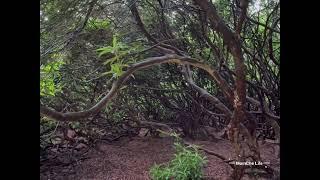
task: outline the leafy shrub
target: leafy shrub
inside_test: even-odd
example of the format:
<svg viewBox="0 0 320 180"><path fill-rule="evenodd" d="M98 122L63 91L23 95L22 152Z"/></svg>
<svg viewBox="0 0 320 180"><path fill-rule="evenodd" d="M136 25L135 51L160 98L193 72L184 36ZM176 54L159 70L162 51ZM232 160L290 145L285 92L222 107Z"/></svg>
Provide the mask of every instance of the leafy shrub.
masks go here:
<svg viewBox="0 0 320 180"><path fill-rule="evenodd" d="M138 43L132 43L131 46L127 45L127 44L120 41L118 40L119 36L120 35L116 34L113 37L112 42L112 46L110 45L103 47L100 48L96 50L99 54L97 55L100 57L103 55L110 54L113 56L112 57L108 59L102 64L106 65L110 64L111 70L107 72L103 73L103 75L112 74L113 74L114 77L118 77L123 73L123 69L124 67L128 67L128 63L135 63L136 61L134 57L137 57L134 54L142 50L142 46ZM125 63L123 59L129 59ZM125 57L130 54L131 54L131 57Z"/></svg>
<svg viewBox="0 0 320 180"><path fill-rule="evenodd" d="M110 26L110 22L107 20L103 19L89 18L89 20L86 27L85 26L86 30L90 31L91 30L102 29L106 29Z"/></svg>
<svg viewBox="0 0 320 180"><path fill-rule="evenodd" d="M60 70L61 66L65 64L65 63L61 57L61 55L54 55L53 57L57 60L50 62L45 65L41 65L40 68L40 95L43 96L55 96L56 93L61 91L62 86L60 82L61 80Z"/></svg>
<svg viewBox="0 0 320 180"><path fill-rule="evenodd" d="M205 157L204 157L200 154L199 153L196 146L192 146L186 147L181 144L182 143L176 142L175 145L176 152L175 157L174 159L170 161L167 165L154 165L150 170L150 174L153 180L168 180L172 178L176 180L187 180L191 179L194 180L201 179L202 177L202 168L206 161Z"/></svg>

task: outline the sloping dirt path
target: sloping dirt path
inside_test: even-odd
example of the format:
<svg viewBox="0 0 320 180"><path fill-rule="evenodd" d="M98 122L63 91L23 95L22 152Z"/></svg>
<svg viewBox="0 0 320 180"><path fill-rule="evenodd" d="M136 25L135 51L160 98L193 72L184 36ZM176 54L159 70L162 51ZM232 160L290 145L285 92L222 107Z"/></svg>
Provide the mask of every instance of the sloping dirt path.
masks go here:
<svg viewBox="0 0 320 180"><path fill-rule="evenodd" d="M88 158L71 167L66 167L63 169L56 170L52 169L45 173L41 173L41 179L61 179L84 180L149 180L149 168L155 163L164 163L170 161L173 157L174 152L173 139L169 137L162 138L142 137L135 137L133 138L124 138L117 142L111 144L107 143L102 143L98 144L99 151L93 149L89 151ZM218 158L212 155L204 154L207 158L208 162L204 168L204 172L206 179L225 179L225 177L229 176L232 170L227 164ZM203 141L188 141L190 142L202 146L228 158L232 158L232 145L227 141L222 140L217 142ZM272 148L265 146L261 151L263 160L270 162L272 167L279 168L279 160Z"/></svg>

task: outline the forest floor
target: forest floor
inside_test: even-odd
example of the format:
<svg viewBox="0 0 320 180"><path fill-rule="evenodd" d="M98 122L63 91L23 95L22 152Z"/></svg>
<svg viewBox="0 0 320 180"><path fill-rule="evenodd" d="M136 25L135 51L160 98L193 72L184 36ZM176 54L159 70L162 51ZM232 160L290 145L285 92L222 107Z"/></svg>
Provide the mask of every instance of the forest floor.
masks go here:
<svg viewBox="0 0 320 180"><path fill-rule="evenodd" d="M40 176L41 179L46 180L61 179L84 180L131 180L146 180L150 179L149 174L150 167L156 163L166 163L172 159L174 154L173 139L169 137L158 138L148 137L138 137L129 138L125 137L111 143L105 142L99 142L95 148L89 148L85 156L82 160L78 159L75 163L66 163L66 165L62 165L58 163L54 165L49 161L42 165ZM231 167L220 159L212 155L207 154L203 152L208 161L204 169L205 179L224 179L229 176L232 171ZM199 145L223 156L227 158L232 158L232 154L233 150L230 142L224 140L220 140L216 142L208 141L188 141L188 142ZM279 159L273 145L270 144L261 145L261 154L263 161L270 162L270 166L278 170L279 172L280 164ZM47 168L44 168L47 164Z"/></svg>

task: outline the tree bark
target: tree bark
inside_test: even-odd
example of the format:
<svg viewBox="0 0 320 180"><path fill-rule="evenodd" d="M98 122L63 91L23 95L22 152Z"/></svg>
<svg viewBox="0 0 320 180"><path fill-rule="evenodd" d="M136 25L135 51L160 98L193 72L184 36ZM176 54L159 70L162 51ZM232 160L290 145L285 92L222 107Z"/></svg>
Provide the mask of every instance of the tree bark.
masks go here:
<svg viewBox="0 0 320 180"><path fill-rule="evenodd" d="M213 4L206 0L194 0L195 3L201 7L201 9L207 13L211 27L220 34L223 39L226 43L229 48L234 60L235 66L236 81L235 84L236 86L234 94L234 100L233 104L234 110L233 116L229 128L229 139L233 142L235 149L236 155L238 160L243 160L243 152L239 140L240 127L240 123L245 119L245 107L244 107L246 99L246 92L245 69L244 59L242 53L240 40L238 35L230 30L224 22L222 18L218 15L217 11ZM240 179L243 175L243 168L239 167L234 170L233 176L234 179Z"/></svg>
<svg viewBox="0 0 320 180"><path fill-rule="evenodd" d="M218 83L218 85L222 85L222 83L219 83L220 78L216 76L217 72L212 68L208 65L195 59L177 55L173 54L168 54L163 56L147 58L141 62L131 65L113 84L109 92L96 104L92 107L90 109L78 112L70 112L64 113L58 112L53 109L47 107L43 105L40 106L40 113L46 116L59 121L78 121L87 117L92 116L99 112L106 104L110 102L112 98L114 98L121 87L133 73L139 70L145 69L151 66L157 65L165 63L174 63L183 65L188 64L199 68L204 70L210 74Z"/></svg>

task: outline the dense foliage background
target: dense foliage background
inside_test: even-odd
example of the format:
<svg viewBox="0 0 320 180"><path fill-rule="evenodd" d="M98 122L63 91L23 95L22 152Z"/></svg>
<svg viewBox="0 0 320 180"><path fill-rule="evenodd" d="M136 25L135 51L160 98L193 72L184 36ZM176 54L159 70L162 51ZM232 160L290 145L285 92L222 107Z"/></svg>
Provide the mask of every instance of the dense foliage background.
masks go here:
<svg viewBox="0 0 320 180"><path fill-rule="evenodd" d="M239 123L246 127L254 137L280 141L280 6L277 0L253 0L249 2L240 0L222 0L204 1L154 0L41 0L40 18L40 79L40 104L58 112L77 112L89 109L98 103L110 90L115 82L129 69L140 62L173 53L183 57L193 58L214 70L214 76L210 75L207 70L188 65L172 63L156 64L147 68L136 70L118 90L116 96L98 112L84 118L75 120L58 120L42 113L40 120L40 148L42 153L49 148L60 146L63 139L70 138L70 129L86 138L77 141L87 144L93 143L98 139L112 139L121 136L133 136L139 134L141 128L148 128L153 136L159 134L155 129L164 125L176 130L183 136L196 139L207 139L213 136L227 138L228 125L237 114L229 115L227 111L234 112L236 107L226 94L228 88L233 92L239 92L237 81L238 71L232 43L227 42L218 20L211 13L216 12L226 26L236 36L245 68L245 94L246 99L243 104L247 116ZM213 77L220 77L226 84L226 89ZM209 8L204 8L203 3L210 3Z"/></svg>

